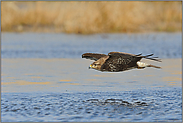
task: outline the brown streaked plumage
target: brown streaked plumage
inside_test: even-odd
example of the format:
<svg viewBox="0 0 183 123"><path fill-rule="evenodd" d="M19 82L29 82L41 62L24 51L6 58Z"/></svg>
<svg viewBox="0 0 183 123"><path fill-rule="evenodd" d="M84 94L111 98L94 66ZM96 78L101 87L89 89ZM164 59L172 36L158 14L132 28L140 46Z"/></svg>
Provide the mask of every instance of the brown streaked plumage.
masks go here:
<svg viewBox="0 0 183 123"><path fill-rule="evenodd" d="M160 62L162 61L160 59L156 59L159 57L149 57L153 55L153 54L148 55L144 56L140 56L143 54L139 54L137 55L121 52L111 52L107 54L109 55L94 53L86 53L82 54L82 58L91 59L96 61L92 63L89 68L92 68L101 71L118 72L127 70L135 68L141 69L147 67L162 68L154 65L153 65L141 62L139 61L143 58L152 60Z"/></svg>

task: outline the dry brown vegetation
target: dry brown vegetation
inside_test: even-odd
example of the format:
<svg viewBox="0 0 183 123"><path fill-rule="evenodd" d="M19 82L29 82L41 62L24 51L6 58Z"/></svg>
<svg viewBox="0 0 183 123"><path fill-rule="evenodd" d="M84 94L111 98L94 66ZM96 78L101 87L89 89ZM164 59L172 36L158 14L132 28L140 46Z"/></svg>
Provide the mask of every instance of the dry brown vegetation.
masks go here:
<svg viewBox="0 0 183 123"><path fill-rule="evenodd" d="M20 32L25 31L48 32L55 32L78 33L87 34L91 33L126 32L142 32L165 31L181 31L182 27L182 2L154 2L122 1L118 1L110 2L112 1L103 2L105 1L97 2L60 2L61 1L55 2L7 2L3 1L1 9L1 31L16 31Z"/></svg>

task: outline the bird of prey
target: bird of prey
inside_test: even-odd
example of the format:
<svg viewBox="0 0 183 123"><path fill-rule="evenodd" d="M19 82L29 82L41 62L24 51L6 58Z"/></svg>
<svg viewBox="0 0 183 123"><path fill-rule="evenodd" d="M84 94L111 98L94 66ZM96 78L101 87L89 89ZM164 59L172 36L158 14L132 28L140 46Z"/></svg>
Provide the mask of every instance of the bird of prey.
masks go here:
<svg viewBox="0 0 183 123"><path fill-rule="evenodd" d="M160 59L156 59L159 57L149 57L153 55L153 54L148 55L144 56L141 54L136 55L122 52L111 52L107 54L109 55L94 53L86 53L82 54L82 58L90 59L92 60L96 60L88 67L90 68L98 70L104 72L102 71L114 72L118 72L133 69L135 68L142 69L146 67L147 67L162 68L154 65L153 65L141 62L140 60L143 58L152 60L160 62L162 61Z"/></svg>

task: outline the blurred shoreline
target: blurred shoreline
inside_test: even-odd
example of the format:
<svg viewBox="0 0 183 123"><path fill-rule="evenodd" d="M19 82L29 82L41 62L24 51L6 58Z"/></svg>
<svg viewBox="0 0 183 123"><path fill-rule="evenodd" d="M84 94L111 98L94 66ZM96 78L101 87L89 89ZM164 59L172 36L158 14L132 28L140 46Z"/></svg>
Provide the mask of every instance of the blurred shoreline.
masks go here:
<svg viewBox="0 0 183 123"><path fill-rule="evenodd" d="M104 33L119 33L160 32L181 32L182 28L182 1L168 2L149 2L127 1L103 2L105 1L97 2L71 2L73 1L65 2L45 2L41 1L37 2L10 2L2 1L2 10L1 31L4 32L57 32L72 33L81 34Z"/></svg>

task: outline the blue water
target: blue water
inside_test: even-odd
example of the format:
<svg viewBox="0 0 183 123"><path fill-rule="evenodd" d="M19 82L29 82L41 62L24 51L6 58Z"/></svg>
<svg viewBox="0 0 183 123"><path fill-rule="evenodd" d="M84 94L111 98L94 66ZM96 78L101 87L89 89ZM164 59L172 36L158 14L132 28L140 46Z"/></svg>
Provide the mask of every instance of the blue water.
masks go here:
<svg viewBox="0 0 183 123"><path fill-rule="evenodd" d="M11 122L19 121L40 122L50 121L55 122L82 121L103 121L134 122L145 122L149 121L154 122L182 122L182 103L178 100L182 100L181 88L171 88L173 89L161 90L163 89L153 90L141 90L135 91L113 92L109 92L71 93L51 93L47 94L41 93L19 93L21 94L13 93L3 94L1 99L2 113L2 121Z"/></svg>
<svg viewBox="0 0 183 123"><path fill-rule="evenodd" d="M104 34L86 35L42 33L2 33L1 50L1 121L4 122L85 122L109 121L120 122L182 122L182 59L181 55L182 47L181 41L182 37L180 33L158 33L136 34ZM86 59L82 59L81 55L86 52L91 52L106 53L114 51L126 52L136 54L143 53L143 55L152 53L162 59L162 63L152 61L152 64L163 67L160 69L150 68L140 69L135 69L118 73L104 72L88 69L88 67L93 61ZM148 59L146 62L150 62Z"/></svg>
<svg viewBox="0 0 183 123"><path fill-rule="evenodd" d="M161 58L181 58L182 54L182 38L181 33L158 33L136 34L103 34L87 35L65 34L60 33L56 34L48 33L3 33L2 36L2 43L1 41L2 48L1 52L2 58L81 58L81 55L85 52L93 52L104 53L106 54L111 51L117 51L131 53L136 54L140 53L147 54L153 53L157 56Z"/></svg>

